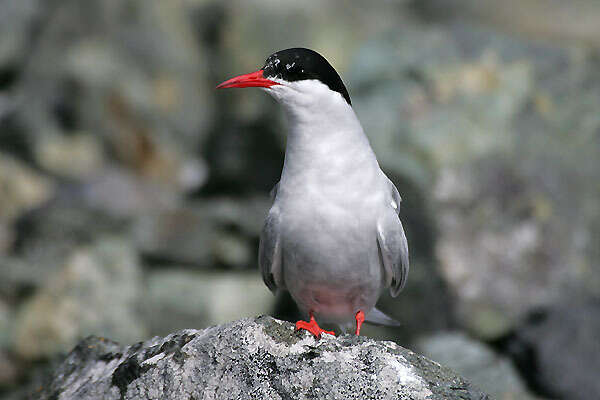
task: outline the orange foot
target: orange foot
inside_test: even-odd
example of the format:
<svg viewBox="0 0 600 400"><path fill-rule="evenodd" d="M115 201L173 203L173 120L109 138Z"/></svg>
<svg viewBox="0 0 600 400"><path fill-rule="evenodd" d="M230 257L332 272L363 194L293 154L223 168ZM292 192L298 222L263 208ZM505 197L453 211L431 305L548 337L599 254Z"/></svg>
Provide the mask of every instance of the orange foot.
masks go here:
<svg viewBox="0 0 600 400"><path fill-rule="evenodd" d="M325 333L330 334L335 336L335 333L332 331L326 331L319 327L311 312L310 315L310 322L302 321L296 321L296 330L304 329L308 331L313 334L317 338L321 338L321 333Z"/></svg>
<svg viewBox="0 0 600 400"><path fill-rule="evenodd" d="M355 317L356 321L356 329L355 334L358 336L360 333L361 328L362 324L365 320L365 315L363 311L361 310L360 310L356 313Z"/></svg>

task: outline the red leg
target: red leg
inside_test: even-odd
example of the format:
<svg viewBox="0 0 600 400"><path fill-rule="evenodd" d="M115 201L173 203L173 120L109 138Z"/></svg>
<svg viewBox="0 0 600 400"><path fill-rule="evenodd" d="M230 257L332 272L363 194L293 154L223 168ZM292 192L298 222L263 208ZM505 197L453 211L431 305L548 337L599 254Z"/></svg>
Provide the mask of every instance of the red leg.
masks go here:
<svg viewBox="0 0 600 400"><path fill-rule="evenodd" d="M332 331L327 331L320 328L314 318L312 312L310 314L310 322L300 321L296 321L296 330L304 329L312 333L315 337L319 338L321 337L321 333L325 333L330 334L335 336L335 333Z"/></svg>
<svg viewBox="0 0 600 400"><path fill-rule="evenodd" d="M361 310L359 310L356 314L355 319L356 317L356 330L355 334L358 335L360 334L360 331L362 324L365 320L365 316L363 311Z"/></svg>

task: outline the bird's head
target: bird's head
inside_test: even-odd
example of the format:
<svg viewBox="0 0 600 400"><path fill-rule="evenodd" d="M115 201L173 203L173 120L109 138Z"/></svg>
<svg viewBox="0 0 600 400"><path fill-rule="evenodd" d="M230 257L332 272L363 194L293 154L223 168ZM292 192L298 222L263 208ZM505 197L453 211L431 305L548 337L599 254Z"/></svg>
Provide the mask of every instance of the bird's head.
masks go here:
<svg viewBox="0 0 600 400"><path fill-rule="evenodd" d="M312 50L304 48L292 48L275 52L267 58L263 67L257 71L232 78L220 84L216 88L232 88L259 87L264 89L280 103L290 109L302 109L320 107L329 108L333 103L351 107L351 101L348 93L339 75L324 57Z"/></svg>

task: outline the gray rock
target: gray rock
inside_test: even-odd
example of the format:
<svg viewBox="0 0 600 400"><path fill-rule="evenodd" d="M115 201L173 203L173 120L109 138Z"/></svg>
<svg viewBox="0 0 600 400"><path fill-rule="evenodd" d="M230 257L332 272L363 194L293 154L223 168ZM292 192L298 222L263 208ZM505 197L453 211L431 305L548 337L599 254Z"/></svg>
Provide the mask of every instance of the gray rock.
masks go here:
<svg viewBox="0 0 600 400"><path fill-rule="evenodd" d="M225 66L229 74L256 68L263 60L257 60L257 55L265 56L279 49L290 47L290 43L303 43L312 48L318 48L336 68L340 72L344 72L348 64L351 52L343 50L352 48L363 41L374 30L378 31L402 24L404 16L400 7L395 3L382 3L375 7L361 7L363 3L356 0L347 1L337 0L325 3L314 3L301 5L291 2L272 2L268 0L252 0L241 3L235 9L231 8L227 9L226 25L223 30L226 42L236 43L236 47L224 48L236 62ZM251 112L256 112L265 102L265 96L256 96L249 92L241 95L246 98L246 116ZM252 40L244 40L246 51L242 52L237 51L240 38L252 38ZM336 19L326 18L330 15L336 15ZM252 104L250 98L260 103ZM259 25L264 29L255 29Z"/></svg>
<svg viewBox="0 0 600 400"><path fill-rule="evenodd" d="M44 136L40 141L35 148L35 156L37 160L44 169L57 175L82 180L94 174L104 163L103 150L99 137L87 134L78 133L69 136L57 135L48 137Z"/></svg>
<svg viewBox="0 0 600 400"><path fill-rule="evenodd" d="M437 247L442 272L458 297L459 318L475 333L486 338L495 338L505 333L524 315L533 309L549 305L573 291L600 295L600 272L595 266L598 255L597 239L600 231L600 219L596 210L598 188L587 183L600 179L596 146L600 123L589 104L600 105L600 87L597 83L598 62L594 53L515 41L508 37L483 31L477 40L474 36L477 30L463 29L455 32L456 39L464 43L465 62L473 57L483 58L488 54L494 54L496 66L487 72L496 74L497 87L488 93L501 108L488 107L484 113L490 115L483 125L499 142L482 153L468 149L452 152L462 160L444 163L440 167L434 193L440 226L440 238ZM502 75L511 70L519 73L510 80L521 83L505 92ZM476 109L473 105L464 104L462 114L468 115ZM565 131L573 132L566 141L562 136ZM455 96L451 103L461 101Z"/></svg>
<svg viewBox="0 0 600 400"><path fill-rule="evenodd" d="M600 30L598 22L600 18L600 11L595 0L577 0L567 3L560 0L506 0L500 3L493 0L423 0L412 3L424 16L438 20L447 20L460 23L466 20L476 20L479 24L492 25L507 32L524 34L537 39L541 38L563 42L583 43L600 48ZM554 22L559 19L565 22L560 24Z"/></svg>
<svg viewBox="0 0 600 400"><path fill-rule="evenodd" d="M94 210L100 210L112 216L119 217L135 217L143 214L177 206L181 201L179 196L169 188L147 179L141 179L125 169L117 168L106 168L97 172L85 182L79 185L77 192L78 200ZM70 194L70 201L74 200L74 194Z"/></svg>
<svg viewBox="0 0 600 400"><path fill-rule="evenodd" d="M0 15L0 68L4 68L8 66L12 66L22 61L27 55L28 40L36 19L43 8L39 0L31 0L15 1L5 0L0 2L0 7L3 11Z"/></svg>
<svg viewBox="0 0 600 400"><path fill-rule="evenodd" d="M8 253L9 250L12 246L14 242L14 232L9 224L3 223L0 222L0 255L4 255Z"/></svg>
<svg viewBox="0 0 600 400"><path fill-rule="evenodd" d="M22 280L29 280L34 283L39 282L40 278L56 274L58 269L62 268L65 258L69 257L75 250L108 236L126 235L129 228L128 220L111 212L106 208L95 209L77 200L78 189L64 188L58 198L42 207L22 215L18 222L20 227L25 228L20 230L17 236L18 250L18 256L12 264L25 263L23 267L19 272L15 266L11 268L14 276Z"/></svg>
<svg viewBox="0 0 600 400"><path fill-rule="evenodd" d="M52 273L56 273L58 268L49 267L37 265L32 265L25 262L21 259L13 257L0 257L0 264L1 278L0 281L0 297L13 304L18 302L20 293L30 290L35 290L41 288Z"/></svg>
<svg viewBox="0 0 600 400"><path fill-rule="evenodd" d="M73 251L59 272L48 280L42 289L38 291L20 307L15 321L14 334L14 350L21 357L27 359L38 359L48 357L68 350L82 337L99 332L128 341L140 340L145 334L145 328L137 312L139 304L141 288L140 268L135 252L126 242L118 238L104 238L93 245L79 248Z"/></svg>
<svg viewBox="0 0 600 400"><path fill-rule="evenodd" d="M450 168L442 173L435 192L439 212L440 238L436 249L443 275L457 297L457 316L474 334L487 339L497 338L510 331L526 315L533 310L553 304L576 293L598 296L600 292L600 272L595 266L596 249L592 243L597 243L599 220L593 215L591 203L595 197L591 188L561 179L547 185L540 182L547 177L540 164L530 176L514 165L518 160L501 156L475 162L469 167ZM561 171L556 167L554 173L570 175L571 172ZM563 198L568 191L570 200Z"/></svg>
<svg viewBox="0 0 600 400"><path fill-rule="evenodd" d="M483 343L467 337L464 333L456 332L447 332L433 335L420 339L417 343L417 349L426 356L454 370L488 393L492 398L503 399L534 399L535 397L528 393L527 388L509 359L499 355Z"/></svg>
<svg viewBox="0 0 600 400"><path fill-rule="evenodd" d="M264 284L259 274L252 270L247 273L215 272L210 272L202 270L187 270L179 268L171 267L163 271L149 272L146 285L145 298L143 302L144 318L151 333L157 335L165 335L175 330L191 327L201 328L234 320L244 317L249 317L258 313L267 313L272 310L275 298Z"/></svg>
<svg viewBox="0 0 600 400"><path fill-rule="evenodd" d="M600 394L600 381L598 377L600 366L600 304L599 298L586 300L570 298L558 305L532 313L516 331L504 340L504 350L511 355L532 386L550 398L581 400L595 398Z"/></svg>
<svg viewBox="0 0 600 400"><path fill-rule="evenodd" d="M155 212L145 213L133 225L133 233L137 246L143 254L157 259L171 262L208 267L218 264L234 268L255 268L255 245L251 244L250 238L257 238L263 223L263 219L269 206L267 196L237 199L221 198L191 203L181 207L175 207Z"/></svg>
<svg viewBox="0 0 600 400"><path fill-rule="evenodd" d="M27 54L26 65L19 66L19 79L14 90L17 118L27 137L29 149L39 165L60 175L82 179L99 166L116 160L138 175L160 183L177 192L196 189L203 184L206 172L202 162L194 152L202 139L212 118L211 90L204 79L208 67L202 44L196 41L184 2L136 1L125 3L113 0L88 2L84 6L76 0L54 2L27 2L38 17L35 36L21 46ZM42 7L36 3L49 3Z"/></svg>
<svg viewBox="0 0 600 400"><path fill-rule="evenodd" d="M42 204L51 198L54 194L55 186L52 181L37 172L22 162L10 156L0 153L0 221L11 221L22 213L32 209Z"/></svg>
<svg viewBox="0 0 600 400"><path fill-rule="evenodd" d="M455 297L458 320L473 333L488 340L500 337L517 324L521 317L537 307L549 305L572 292L583 292L593 296L600 295L600 270L595 267L599 255L600 219L597 207L600 187L588 183L600 180L600 163L597 154L600 125L596 110L600 105L599 64L597 54L589 49L562 47L514 37L466 24L426 25L415 21L403 25L368 43L357 54L358 61L350 69L350 77L360 85L354 104L385 170L412 182L415 188L423 190L431 206L424 215L432 215L436 225L435 252L439 261L438 269ZM407 223L407 235L411 245L412 229L418 232L423 227ZM415 210L405 206L408 216Z"/></svg>
<svg viewBox="0 0 600 400"><path fill-rule="evenodd" d="M106 339L91 337L80 343L54 373L50 384L43 389L40 399L177 399L184 398L207 399L301 399L312 398L335 399L485 399L489 397L473 388L464 379L438 364L390 342L376 342L367 338L348 335L336 338L325 334L319 341L306 332L295 332L293 325L266 316L253 319L245 319L199 331L186 330L126 347Z"/></svg>
<svg viewBox="0 0 600 400"><path fill-rule="evenodd" d="M0 298L0 349L7 348L12 341L12 327L13 323L12 318L11 311L6 303Z"/></svg>
<svg viewBox="0 0 600 400"><path fill-rule="evenodd" d="M18 370L13 360L11 360L7 352L0 348L0 389L11 386L16 382L18 375Z"/></svg>
<svg viewBox="0 0 600 400"><path fill-rule="evenodd" d="M177 263L199 265L207 267L212 265L212 245L216 239L215 224L202 208L182 207L143 214L134 223L132 231L136 245L143 255L157 259Z"/></svg>

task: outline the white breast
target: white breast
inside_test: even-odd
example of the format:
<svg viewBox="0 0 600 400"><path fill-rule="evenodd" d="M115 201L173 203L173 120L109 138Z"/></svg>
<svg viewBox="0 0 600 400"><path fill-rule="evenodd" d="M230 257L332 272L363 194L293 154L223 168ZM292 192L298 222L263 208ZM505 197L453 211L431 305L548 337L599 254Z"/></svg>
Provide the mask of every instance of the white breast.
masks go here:
<svg viewBox="0 0 600 400"><path fill-rule="evenodd" d="M287 288L301 308L314 310L326 318L339 319L352 318L357 309L369 310L375 303L381 289L382 275L376 240L376 223L381 209L390 205L386 200L386 178L380 170L376 158L353 110L338 93L334 93L321 83L303 81L290 86L274 87L274 96L284 105L289 123L285 161L275 201L280 214L283 261L283 275Z"/></svg>

